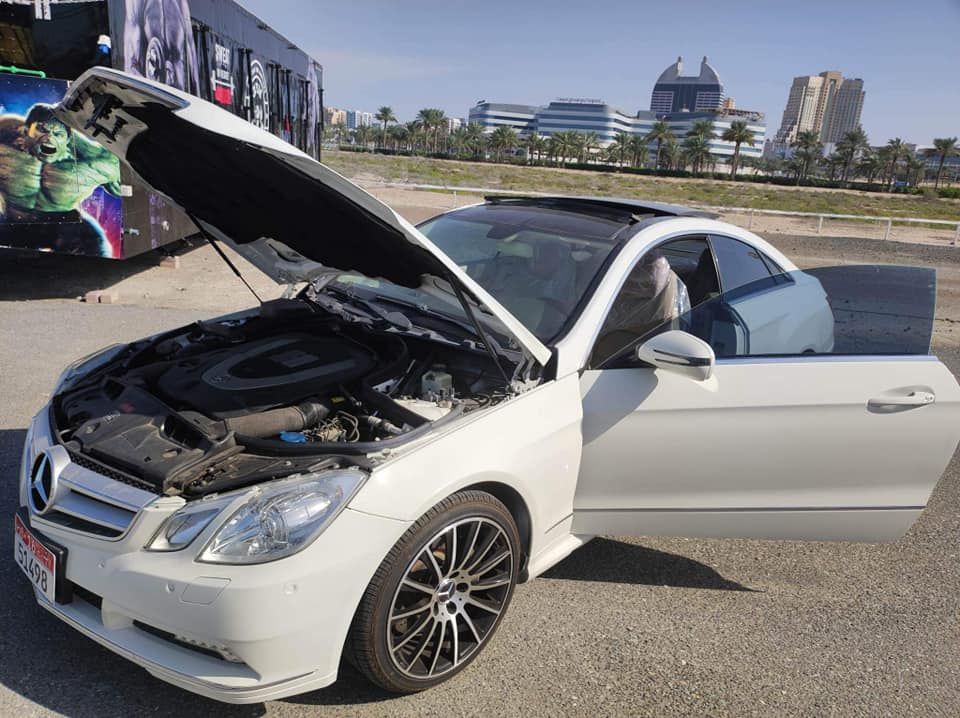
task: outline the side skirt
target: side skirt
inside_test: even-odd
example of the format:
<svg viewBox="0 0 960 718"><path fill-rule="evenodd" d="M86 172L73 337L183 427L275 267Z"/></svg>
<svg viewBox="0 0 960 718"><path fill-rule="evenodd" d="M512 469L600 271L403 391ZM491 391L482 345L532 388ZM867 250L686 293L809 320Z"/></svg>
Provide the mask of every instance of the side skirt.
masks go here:
<svg viewBox="0 0 960 718"><path fill-rule="evenodd" d="M893 542L900 538L920 516L923 507L885 507L878 508L816 509L712 509L676 510L650 509L618 510L575 510L570 531L575 534L638 536L669 536L699 538L737 538L760 539L870 542Z"/></svg>

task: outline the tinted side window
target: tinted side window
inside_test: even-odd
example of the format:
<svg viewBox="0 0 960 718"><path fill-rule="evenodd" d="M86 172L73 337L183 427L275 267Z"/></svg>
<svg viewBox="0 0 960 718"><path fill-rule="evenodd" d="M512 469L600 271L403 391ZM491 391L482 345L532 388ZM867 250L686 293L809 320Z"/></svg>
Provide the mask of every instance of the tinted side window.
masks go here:
<svg viewBox="0 0 960 718"><path fill-rule="evenodd" d="M740 241L721 236L712 236L711 240L718 266L722 288L725 292L751 283L771 276L763 257L756 249Z"/></svg>

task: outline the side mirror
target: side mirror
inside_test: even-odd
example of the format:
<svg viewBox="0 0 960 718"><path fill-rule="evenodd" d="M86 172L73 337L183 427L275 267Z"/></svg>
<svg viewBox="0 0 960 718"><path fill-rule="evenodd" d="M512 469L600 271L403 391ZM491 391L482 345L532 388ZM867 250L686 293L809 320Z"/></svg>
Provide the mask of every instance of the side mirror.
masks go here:
<svg viewBox="0 0 960 718"><path fill-rule="evenodd" d="M680 374L698 381L705 381L711 377L715 363L715 355L713 349L704 341L686 332L679 330L672 330L654 336L637 347L636 358L656 368Z"/></svg>

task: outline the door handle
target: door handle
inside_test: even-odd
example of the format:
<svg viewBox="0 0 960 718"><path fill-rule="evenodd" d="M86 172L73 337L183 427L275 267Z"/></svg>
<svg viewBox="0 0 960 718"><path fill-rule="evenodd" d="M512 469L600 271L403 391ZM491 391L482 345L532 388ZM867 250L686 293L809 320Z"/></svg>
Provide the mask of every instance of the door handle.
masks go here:
<svg viewBox="0 0 960 718"><path fill-rule="evenodd" d="M935 400L935 396L932 392L920 391L913 391L906 394L896 396L894 395L874 397L868 401L868 407L876 409L891 408L902 408L922 406L933 404Z"/></svg>

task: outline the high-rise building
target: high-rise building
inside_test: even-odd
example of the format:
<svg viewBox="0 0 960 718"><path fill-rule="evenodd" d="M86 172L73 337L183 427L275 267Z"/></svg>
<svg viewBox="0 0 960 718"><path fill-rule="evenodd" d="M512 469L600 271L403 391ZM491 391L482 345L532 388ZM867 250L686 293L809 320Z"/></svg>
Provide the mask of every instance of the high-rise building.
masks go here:
<svg viewBox="0 0 960 718"><path fill-rule="evenodd" d="M724 88L715 69L708 64L707 56L703 58L700 67L699 76L682 76L683 66L682 57L678 57L677 61L662 72L654 86L650 104L650 111L658 115L684 111L697 112L718 110L722 105Z"/></svg>
<svg viewBox="0 0 960 718"><path fill-rule="evenodd" d="M814 76L802 76L794 78L783 115L780 128L773 142L774 151L782 153L795 141L799 133L805 131L815 131L823 143L836 143L848 132L859 125L864 98L863 79L845 78L838 71L826 71Z"/></svg>
<svg viewBox="0 0 960 718"><path fill-rule="evenodd" d="M834 95L824 119L824 124L821 133L821 140L825 143L835 143L840 141L846 133L854 129L859 125L865 94L863 87L863 80L859 78L845 78L841 82Z"/></svg>
<svg viewBox="0 0 960 718"><path fill-rule="evenodd" d="M330 127L338 125L345 125L347 114L345 110L329 107L325 107L324 112L325 126Z"/></svg>
<svg viewBox="0 0 960 718"><path fill-rule="evenodd" d="M373 113L356 110L346 110L346 125L348 129L356 129L362 126L373 126L375 121Z"/></svg>

